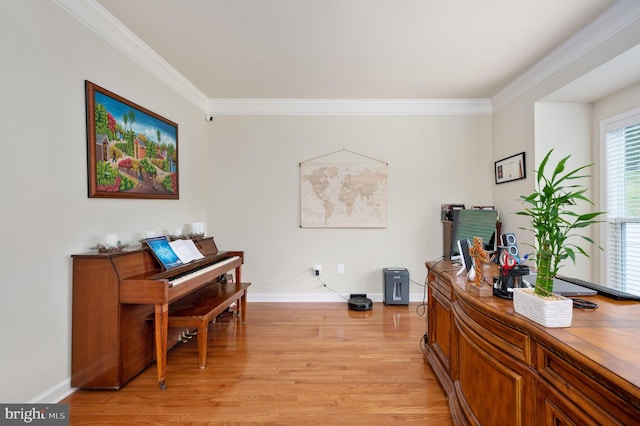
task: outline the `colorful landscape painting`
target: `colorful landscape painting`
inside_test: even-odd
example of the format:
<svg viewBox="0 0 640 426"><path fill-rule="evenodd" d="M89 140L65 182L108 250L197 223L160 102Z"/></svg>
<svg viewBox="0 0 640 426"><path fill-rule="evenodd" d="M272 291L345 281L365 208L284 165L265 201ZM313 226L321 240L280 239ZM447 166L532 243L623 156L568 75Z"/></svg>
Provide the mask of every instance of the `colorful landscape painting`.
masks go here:
<svg viewBox="0 0 640 426"><path fill-rule="evenodd" d="M179 199L178 174L178 125L150 111L86 80L88 160L89 197L126 198L158 198Z"/></svg>

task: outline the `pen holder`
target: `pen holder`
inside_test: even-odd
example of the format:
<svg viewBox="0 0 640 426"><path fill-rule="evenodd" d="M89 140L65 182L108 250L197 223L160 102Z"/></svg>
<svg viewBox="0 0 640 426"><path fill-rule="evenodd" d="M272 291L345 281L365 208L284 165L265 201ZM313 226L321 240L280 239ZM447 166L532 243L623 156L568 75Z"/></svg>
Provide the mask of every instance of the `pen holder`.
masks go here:
<svg viewBox="0 0 640 426"><path fill-rule="evenodd" d="M516 288L525 287L522 282L522 277L530 274L528 265L515 265L514 267L507 269L500 267L499 270L499 277L494 279L494 283L493 294L496 296L507 299L513 299L513 289Z"/></svg>

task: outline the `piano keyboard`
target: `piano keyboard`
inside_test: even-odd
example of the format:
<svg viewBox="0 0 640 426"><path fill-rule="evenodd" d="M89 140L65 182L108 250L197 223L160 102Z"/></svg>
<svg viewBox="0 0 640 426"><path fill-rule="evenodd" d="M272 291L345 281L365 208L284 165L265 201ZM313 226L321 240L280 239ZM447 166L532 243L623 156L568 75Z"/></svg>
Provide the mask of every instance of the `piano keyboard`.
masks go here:
<svg viewBox="0 0 640 426"><path fill-rule="evenodd" d="M204 274L240 259L240 256L233 256L222 261L212 264L208 266L175 278L171 280L169 280L169 284L173 287L177 286L193 278Z"/></svg>

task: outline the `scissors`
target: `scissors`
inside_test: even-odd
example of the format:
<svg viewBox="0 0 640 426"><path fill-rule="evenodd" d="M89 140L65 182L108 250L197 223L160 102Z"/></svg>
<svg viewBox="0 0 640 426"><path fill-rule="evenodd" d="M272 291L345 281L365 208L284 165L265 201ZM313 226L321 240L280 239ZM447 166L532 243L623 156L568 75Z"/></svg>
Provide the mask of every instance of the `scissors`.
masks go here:
<svg viewBox="0 0 640 426"><path fill-rule="evenodd" d="M509 254L507 250L503 250L500 255L499 262L503 270L507 271L508 270L512 269L517 263L517 261L515 257L510 254Z"/></svg>

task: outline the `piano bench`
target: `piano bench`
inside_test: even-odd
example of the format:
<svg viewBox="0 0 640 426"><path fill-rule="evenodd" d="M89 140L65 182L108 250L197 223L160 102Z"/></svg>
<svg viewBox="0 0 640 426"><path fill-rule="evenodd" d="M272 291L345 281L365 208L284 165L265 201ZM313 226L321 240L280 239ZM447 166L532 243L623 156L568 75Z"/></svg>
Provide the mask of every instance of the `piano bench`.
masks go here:
<svg viewBox="0 0 640 426"><path fill-rule="evenodd" d="M241 313L243 325L245 321L246 292L251 283L223 283L213 282L200 289L181 298L169 305L168 316L168 327L197 328L197 336L199 359L199 368L204 369L206 364L208 335L208 324L215 321L216 317L237 301L237 314Z"/></svg>

